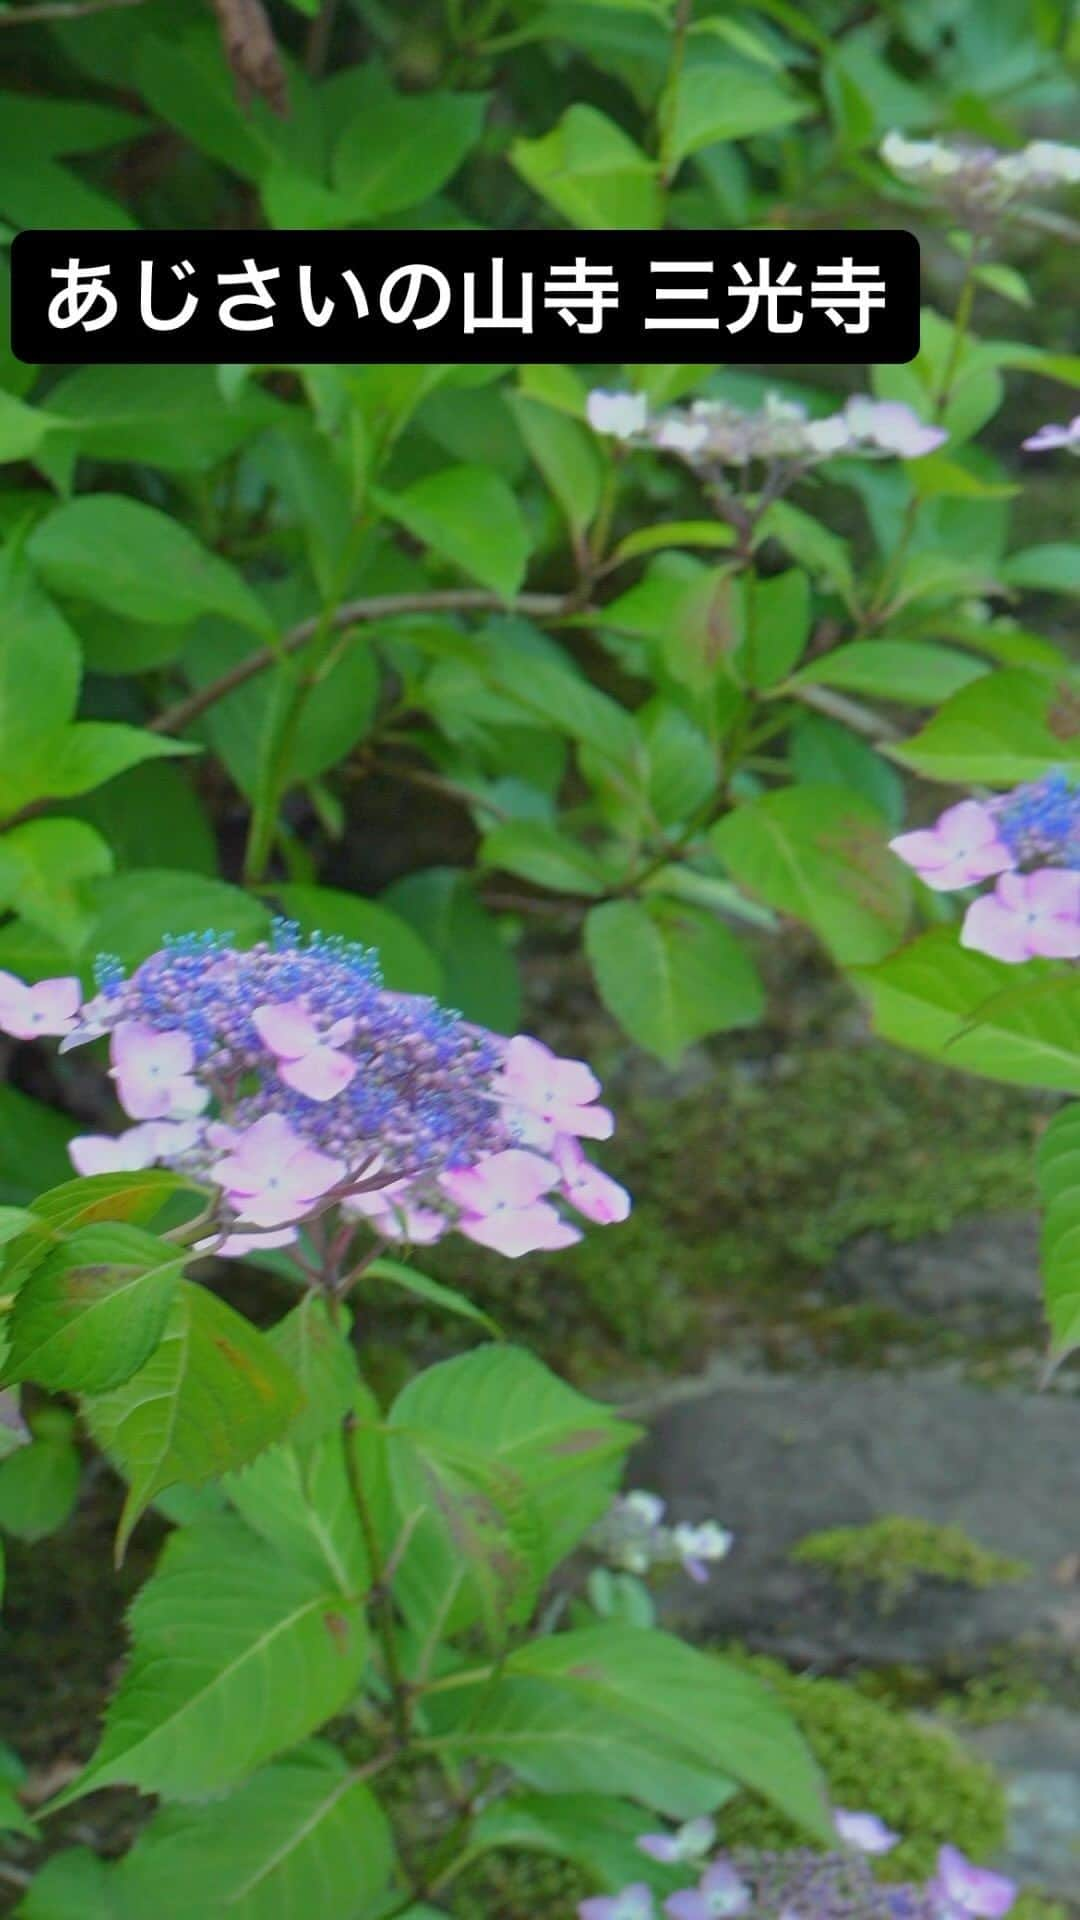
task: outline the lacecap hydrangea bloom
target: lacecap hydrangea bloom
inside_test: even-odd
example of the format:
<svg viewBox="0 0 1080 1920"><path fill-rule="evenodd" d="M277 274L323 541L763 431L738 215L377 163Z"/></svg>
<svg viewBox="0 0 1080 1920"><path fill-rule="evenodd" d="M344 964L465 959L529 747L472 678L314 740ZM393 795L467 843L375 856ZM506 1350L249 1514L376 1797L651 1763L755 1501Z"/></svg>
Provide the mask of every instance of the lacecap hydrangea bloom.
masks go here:
<svg viewBox="0 0 1080 1920"><path fill-rule="evenodd" d="M855 395L841 410L822 418L812 418L801 403L768 393L759 409L746 410L725 401L702 400L650 414L645 395L595 389L587 398L587 418L594 431L630 443L677 455L693 467L746 467L753 462L789 463L794 472L840 454L919 458L937 449L947 437L943 429L921 421L909 406Z"/></svg>
<svg viewBox="0 0 1080 1920"><path fill-rule="evenodd" d="M710 1821L692 1821L675 1834L644 1835L636 1842L642 1852L667 1865L685 1865L698 1875L694 1884L658 1900L646 1882L634 1882L614 1894L591 1897L578 1904L579 1920L698 1920L1004 1920L1015 1903L1018 1888L1007 1877L973 1864L952 1846L941 1847L934 1877L924 1886L882 1883L876 1876L866 1854L884 1851L898 1839L871 1814L847 1815L847 1820L864 1823L862 1843L850 1836L845 1850L825 1854L802 1848L784 1852L738 1849L705 1862L715 1831Z"/></svg>
<svg viewBox="0 0 1080 1920"><path fill-rule="evenodd" d="M608 1224L626 1219L631 1202L625 1190L588 1160L580 1141L609 1138L614 1122L588 1065L557 1057L537 1039L496 1036L423 997L388 991L368 950L317 934L304 944L295 925L278 922L271 941L240 951L213 933L170 941L127 977L113 960L99 962L97 993L84 1005L75 978L28 985L0 973L0 1028L19 1038L59 1035L62 1050L107 1036L115 1094L134 1125L118 1135L85 1135L71 1141L71 1158L81 1174L169 1165L217 1190L212 1233L202 1245L225 1255L293 1243L304 1221L334 1206L385 1239L429 1242L452 1230L510 1257L569 1246L581 1238L580 1218Z"/></svg>
<svg viewBox="0 0 1080 1920"><path fill-rule="evenodd" d="M881 141L881 159L900 180L930 194L953 211L978 221L980 216L1004 212L1027 197L1080 183L1080 147L1046 140L1033 141L1020 150L1005 151L990 145L913 139L893 130Z"/></svg>
<svg viewBox="0 0 1080 1920"><path fill-rule="evenodd" d="M960 935L962 944L1011 964L1038 957L1080 959L1080 791L1070 786L1063 773L1055 773L989 801L963 801L947 809L931 828L900 835L889 842L893 850L930 887L941 892L965 889L994 877L994 889L980 894L967 908Z"/></svg>
<svg viewBox="0 0 1080 1920"><path fill-rule="evenodd" d="M698 1585L707 1582L710 1567L727 1556L733 1541L733 1535L712 1519L697 1523L665 1524L666 1503L658 1496L641 1489L617 1496L607 1513L591 1528L586 1540L591 1550L611 1568L641 1576L656 1568L679 1567Z"/></svg>

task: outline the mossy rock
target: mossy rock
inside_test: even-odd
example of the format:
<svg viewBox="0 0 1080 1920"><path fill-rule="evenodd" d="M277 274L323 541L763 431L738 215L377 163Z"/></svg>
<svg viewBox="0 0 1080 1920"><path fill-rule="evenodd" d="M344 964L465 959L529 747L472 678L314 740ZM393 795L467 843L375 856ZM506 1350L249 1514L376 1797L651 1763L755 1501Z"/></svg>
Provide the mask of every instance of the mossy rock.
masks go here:
<svg viewBox="0 0 1080 1920"><path fill-rule="evenodd" d="M882 1609L890 1611L924 1579L977 1589L1023 1580L1032 1572L1029 1564L991 1551L969 1537L961 1528L901 1515L884 1515L867 1525L832 1528L809 1534L792 1549L791 1557L796 1563L822 1568L850 1593L868 1587L876 1590Z"/></svg>
<svg viewBox="0 0 1080 1920"><path fill-rule="evenodd" d="M880 1862L883 1875L891 1880L924 1881L933 1872L939 1847L949 1841L974 1860L985 1860L1003 1843L1007 1813L1003 1789L990 1768L961 1749L949 1733L930 1728L867 1698L846 1682L795 1674L771 1658L736 1653L737 1657L771 1686L798 1723L825 1776L832 1804L875 1813L903 1836L900 1844ZM719 1814L721 1844L768 1848L806 1845L805 1837L786 1817L763 1802L742 1795Z"/></svg>

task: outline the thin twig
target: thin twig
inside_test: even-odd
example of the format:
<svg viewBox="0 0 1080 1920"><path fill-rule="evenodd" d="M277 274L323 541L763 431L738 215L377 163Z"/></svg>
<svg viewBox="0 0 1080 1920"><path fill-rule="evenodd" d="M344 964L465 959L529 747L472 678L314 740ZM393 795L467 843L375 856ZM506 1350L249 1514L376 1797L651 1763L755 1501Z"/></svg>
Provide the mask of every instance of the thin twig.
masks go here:
<svg viewBox="0 0 1080 1920"><path fill-rule="evenodd" d="M307 618L285 633L275 650L268 647L250 654L201 690L165 710L147 724L150 732L177 734L225 696L302 647L317 634L412 614L447 612L512 612L548 618L572 611L573 602L567 596L532 593L523 594L508 602L493 592L472 589L450 590L414 594L377 596L344 602L330 613Z"/></svg>
<svg viewBox="0 0 1080 1920"><path fill-rule="evenodd" d="M0 26L17 26L36 22L75 19L118 8L142 5L145 0L42 0L42 4L36 4L0 11Z"/></svg>

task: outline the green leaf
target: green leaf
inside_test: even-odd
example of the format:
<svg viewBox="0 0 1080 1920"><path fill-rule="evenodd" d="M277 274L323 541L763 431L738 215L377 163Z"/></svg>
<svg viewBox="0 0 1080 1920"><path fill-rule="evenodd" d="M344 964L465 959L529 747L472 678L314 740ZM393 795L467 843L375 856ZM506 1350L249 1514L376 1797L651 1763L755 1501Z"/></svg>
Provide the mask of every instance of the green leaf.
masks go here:
<svg viewBox="0 0 1080 1920"><path fill-rule="evenodd" d="M638 711L636 717L644 741L646 757L645 796L656 820L666 827L684 822L708 801L717 788L718 774L716 755L706 735L674 704L659 700Z"/></svg>
<svg viewBox="0 0 1080 1920"><path fill-rule="evenodd" d="M812 713L802 713L793 721L788 740L788 758L794 777L809 786L821 782L849 788L860 794L883 815L891 828L898 829L903 820L905 803L903 782L896 771L871 744L834 720Z"/></svg>
<svg viewBox="0 0 1080 1920"><path fill-rule="evenodd" d="M517 138L510 150L511 161L524 180L574 226L598 229L655 228L661 223L662 201L657 165L607 116L587 104L571 105L551 132L537 139Z"/></svg>
<svg viewBox="0 0 1080 1920"><path fill-rule="evenodd" d="M1080 996L1072 979L1063 979L1051 964L1031 961L1024 968L1025 987L1015 987L1015 968L959 946L954 930L938 928L915 940L877 966L856 969L855 978L870 996L876 1033L890 1041L963 1070L1012 1083L1070 1093L1080 1093Z"/></svg>
<svg viewBox="0 0 1080 1920"><path fill-rule="evenodd" d="M99 831L109 844L119 869L171 867L213 878L217 870L217 848L210 822L192 783L177 768L165 762L152 760L143 762L65 810Z"/></svg>
<svg viewBox="0 0 1080 1920"><path fill-rule="evenodd" d="M94 919L86 896L86 883L111 873L112 853L97 830L77 820L49 818L17 825L0 839L0 902L71 951L79 950Z"/></svg>
<svg viewBox="0 0 1080 1920"><path fill-rule="evenodd" d="M366 1269L365 1278L384 1281L407 1294L454 1316L465 1319L481 1327L496 1339L502 1339L501 1329L493 1319L457 1290L429 1278L405 1263L381 1256Z"/></svg>
<svg viewBox="0 0 1080 1920"><path fill-rule="evenodd" d="M1011 555L1002 566L1002 576L1009 585L1022 589L1080 595L1080 543L1050 543L1024 549Z"/></svg>
<svg viewBox="0 0 1080 1920"><path fill-rule="evenodd" d="M183 473L208 470L232 453L265 421L276 419L282 404L257 387L250 386L230 405L225 405L211 366L117 364L110 366L83 366L65 374L49 389L48 406L54 440L62 433L81 454L101 461L150 462L162 469Z"/></svg>
<svg viewBox="0 0 1080 1920"><path fill-rule="evenodd" d="M668 1062L676 1061L688 1046L711 1033L756 1023L764 1009L764 993L751 960L730 930L703 909L666 902L611 901L590 910L586 920L585 947L603 1003L635 1041Z"/></svg>
<svg viewBox="0 0 1080 1920"><path fill-rule="evenodd" d="M642 1808L603 1794L520 1795L498 1801L480 1810L472 1830L474 1843L487 1849L544 1853L574 1862L598 1885L613 1892L636 1881L650 1884L659 1895L676 1890L686 1877L681 1869L654 1864L636 1845L641 1836L655 1829L655 1818Z"/></svg>
<svg viewBox="0 0 1080 1920"><path fill-rule="evenodd" d="M344 1431L340 1423L303 1448L291 1442L268 1449L245 1468L225 1476L221 1488L247 1525L293 1567L302 1568L322 1584L330 1583L342 1594L355 1600L369 1590L373 1572L346 1470Z"/></svg>
<svg viewBox="0 0 1080 1920"><path fill-rule="evenodd" d="M92 601L122 615L167 625L184 624L206 613L219 613L265 635L270 627L266 614L239 574L216 555L203 548L183 526L160 510L118 494L86 494L59 506L33 529L26 546L30 560L45 583L56 591Z"/></svg>
<svg viewBox="0 0 1080 1920"><path fill-rule="evenodd" d="M200 1800L229 1788L344 1708L357 1687L367 1654L367 1635L361 1607L287 1563L236 1520L218 1517L175 1532L169 1537L154 1574L139 1593L129 1614L133 1648L118 1690L108 1706L101 1741L82 1774L51 1803L52 1811L106 1785L126 1784L169 1799Z"/></svg>
<svg viewBox="0 0 1080 1920"><path fill-rule="evenodd" d="M160 1340L186 1256L185 1252L131 1225L103 1223L79 1229L41 1262L17 1296L10 1320L11 1350L0 1385L27 1378L53 1392L99 1392L122 1383L142 1365Z"/></svg>
<svg viewBox="0 0 1080 1920"><path fill-rule="evenodd" d="M463 465L441 470L417 481L403 493L379 495L379 504L393 519L455 567L508 601L518 591L525 574L529 550L529 535L515 497L506 482L486 468Z"/></svg>
<svg viewBox="0 0 1080 1920"><path fill-rule="evenodd" d="M875 961L895 945L906 924L910 900L910 878L887 849L888 823L864 798L845 787L802 785L770 793L740 806L712 828L710 838L719 858L746 890L779 911L805 921L843 965Z"/></svg>
<svg viewBox="0 0 1080 1920"><path fill-rule="evenodd" d="M986 674L955 693L921 731L902 745L889 750L892 758L935 780L1008 787L1080 761L1080 687L1045 673L1008 668Z"/></svg>
<svg viewBox="0 0 1080 1920"><path fill-rule="evenodd" d="M298 1305L269 1331L268 1339L294 1375L303 1393L303 1407L288 1426L289 1444L303 1448L340 1424L353 1402L358 1380L356 1357L347 1335L347 1319L339 1326L322 1296L307 1292Z"/></svg>
<svg viewBox="0 0 1080 1920"><path fill-rule="evenodd" d="M973 656L945 646L882 639L850 642L812 661L792 676L789 685L821 684L851 692L871 695L886 701L922 706L936 705L987 673L986 665Z"/></svg>
<svg viewBox="0 0 1080 1920"><path fill-rule="evenodd" d="M299 1385L268 1341L242 1317L203 1287L182 1281L160 1344L144 1366L119 1388L87 1399L85 1410L90 1432L130 1482L116 1542L121 1554L137 1520L158 1492L178 1482L196 1487L217 1474L246 1463L283 1434L303 1403Z"/></svg>
<svg viewBox="0 0 1080 1920"><path fill-rule="evenodd" d="M757 523L757 539L774 538L813 575L822 577L847 600L854 588L854 577L848 544L824 527L811 515L787 501L772 502Z"/></svg>
<svg viewBox="0 0 1080 1920"><path fill-rule="evenodd" d="M0 1528L27 1542L34 1542L55 1532L69 1519L78 1498L81 1470L79 1453L68 1438L49 1435L35 1438L0 1462Z"/></svg>
<svg viewBox="0 0 1080 1920"><path fill-rule="evenodd" d="M35 787L34 798L71 796L84 793L149 760L183 756L200 752L197 744L174 739L126 724L99 722L79 722L69 727L59 736L50 766Z"/></svg>
<svg viewBox="0 0 1080 1920"><path fill-rule="evenodd" d="M158 1813L123 1860L114 1877L113 1896L119 1920L192 1920L193 1914L232 1920L280 1920L303 1913L305 1920L333 1920L379 1909L390 1889L395 1854L389 1825L370 1789L327 1742L313 1742L257 1773L227 1798L192 1807L168 1807Z"/></svg>
<svg viewBox="0 0 1080 1920"><path fill-rule="evenodd" d="M1080 1104L1071 1103L1053 1116L1039 1142L1036 1154L1036 1172L1044 1213L1041 1235L1041 1257L1046 1305L1052 1339L1052 1359L1058 1364L1080 1345Z"/></svg>
<svg viewBox="0 0 1080 1920"><path fill-rule="evenodd" d="M581 424L552 407L521 393L508 395L508 403L532 457L562 509L572 534L580 540L596 515L600 501L606 465L592 437Z"/></svg>
<svg viewBox="0 0 1080 1920"><path fill-rule="evenodd" d="M749 74L745 68L726 63L712 62L684 67L676 86L666 147L667 158L676 165L689 155L705 147L773 131L806 117L812 110L809 104L798 101L780 86Z"/></svg>
<svg viewBox="0 0 1080 1920"><path fill-rule="evenodd" d="M514 957L500 936L495 922L476 898L472 875L456 868L438 867L413 873L394 883L382 894L382 901L414 928L443 964L445 1002L469 1019L501 1033L515 1033L520 1020L520 986Z"/></svg>
<svg viewBox="0 0 1080 1920"><path fill-rule="evenodd" d="M709 1810L726 1797L729 1775L770 1800L815 1838L829 1845L831 1822L818 1770L796 1727L762 1681L661 1631L605 1625L542 1637L509 1654L502 1681L481 1701L447 1695L462 1723L444 1739L457 1752L484 1754L505 1764L540 1791L624 1793L676 1818Z"/></svg>
<svg viewBox="0 0 1080 1920"><path fill-rule="evenodd" d="M793 568L764 580L756 579L751 583L746 612L746 634L735 662L752 686L765 689L785 679L801 658L809 637L811 611L810 580L802 569Z"/></svg>
<svg viewBox="0 0 1080 1920"><path fill-rule="evenodd" d="M430 90L402 95L366 104L362 112L345 127L336 144L331 163L331 180L343 203L347 218L376 222L429 199L447 184L480 138L490 96L486 94Z"/></svg>
<svg viewBox="0 0 1080 1920"><path fill-rule="evenodd" d="M212 929L231 936L232 943L244 947L267 935L270 918L268 910L250 895L224 883L180 870L142 869L115 876L95 885L93 897L96 914L87 942L89 952L106 951L117 956L125 966L134 967L161 947L165 936Z"/></svg>
<svg viewBox="0 0 1080 1920"><path fill-rule="evenodd" d="M611 557L619 563L669 548L727 547L732 545L735 537L733 529L725 523L708 521L666 521L658 525L637 529L620 540Z"/></svg>
<svg viewBox="0 0 1080 1920"><path fill-rule="evenodd" d="M420 1634L440 1619L449 1635L483 1619L490 1644L500 1644L510 1626L527 1619L543 1581L608 1506L617 1485L620 1463L638 1431L568 1386L522 1349L489 1346L432 1367L409 1383L393 1404L387 1429L391 1475L402 1524L418 1513L395 1579L395 1596Z"/></svg>
<svg viewBox="0 0 1080 1920"><path fill-rule="evenodd" d="M44 1188L56 1183L72 1170L66 1149L67 1141L80 1130L66 1115L10 1086L0 1086L0 1198L3 1202L21 1205L30 1201Z"/></svg>
<svg viewBox="0 0 1080 1920"><path fill-rule="evenodd" d="M115 1867L84 1847L64 1848L45 1862L24 1895L18 1910L18 1920L119 1920L111 1898Z"/></svg>
<svg viewBox="0 0 1080 1920"><path fill-rule="evenodd" d="M498 826L484 836L479 855L481 865L521 876L542 888L576 894L600 894L606 889L607 877L586 848L569 836L542 822L520 821Z"/></svg>
<svg viewBox="0 0 1080 1920"><path fill-rule="evenodd" d="M443 987L443 970L437 957L406 920L379 903L332 888L288 885L275 887L273 891L285 914L298 922L305 933L321 932L340 936L374 950L386 985L397 992L439 996Z"/></svg>

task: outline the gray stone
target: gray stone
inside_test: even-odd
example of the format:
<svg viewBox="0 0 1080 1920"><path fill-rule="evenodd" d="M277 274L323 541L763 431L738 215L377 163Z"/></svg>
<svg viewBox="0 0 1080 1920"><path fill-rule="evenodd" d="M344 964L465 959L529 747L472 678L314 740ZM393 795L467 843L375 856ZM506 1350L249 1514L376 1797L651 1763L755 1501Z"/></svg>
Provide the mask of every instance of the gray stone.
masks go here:
<svg viewBox="0 0 1080 1920"><path fill-rule="evenodd" d="M1038 1219L1029 1214L1009 1214L956 1221L946 1232L899 1244L878 1231L859 1235L844 1247L826 1275L825 1291L835 1299L872 1301L898 1312L922 1316L930 1311L953 1322L965 1319L972 1309L998 1308L1037 1327L1042 1316L1038 1252Z"/></svg>
<svg viewBox="0 0 1080 1920"><path fill-rule="evenodd" d="M1017 1717L966 1735L967 1742L996 1768L1005 1787L1009 1806L1009 1839L996 1865L1026 1886L1036 1886L1050 1894L1080 1900L1080 1715L1050 1706L1038 1706Z"/></svg>
<svg viewBox="0 0 1080 1920"><path fill-rule="evenodd" d="M905 1663L975 1669L1006 1643L1074 1660L1080 1650L1080 1407L1073 1397L1038 1397L1009 1389L986 1390L935 1374L889 1375L834 1371L816 1377L746 1374L720 1367L698 1385L684 1383L660 1403L631 1410L650 1427L632 1462L629 1484L653 1488L669 1500L675 1519L718 1518L736 1534L731 1554L701 1589L679 1576L662 1597L668 1618L696 1634L739 1638L800 1664ZM900 1514L958 1526L985 1547L1032 1564L1032 1575L1017 1583L976 1590L928 1580L886 1613L873 1597L850 1600L824 1570L793 1564L789 1550L810 1532Z"/></svg>

